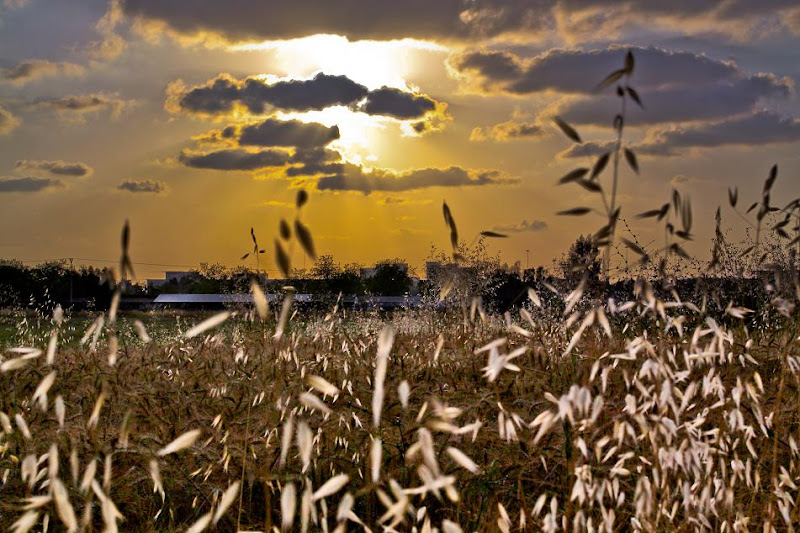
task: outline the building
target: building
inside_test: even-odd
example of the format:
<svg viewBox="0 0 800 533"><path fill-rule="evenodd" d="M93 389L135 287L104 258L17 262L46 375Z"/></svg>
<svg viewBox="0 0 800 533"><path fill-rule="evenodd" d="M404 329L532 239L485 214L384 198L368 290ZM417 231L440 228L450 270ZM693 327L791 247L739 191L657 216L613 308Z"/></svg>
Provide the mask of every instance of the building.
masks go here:
<svg viewBox="0 0 800 533"><path fill-rule="evenodd" d="M179 286L183 280L192 274L192 271L165 271L165 279L147 279L146 282L147 290L158 289L162 288L169 283L173 283Z"/></svg>

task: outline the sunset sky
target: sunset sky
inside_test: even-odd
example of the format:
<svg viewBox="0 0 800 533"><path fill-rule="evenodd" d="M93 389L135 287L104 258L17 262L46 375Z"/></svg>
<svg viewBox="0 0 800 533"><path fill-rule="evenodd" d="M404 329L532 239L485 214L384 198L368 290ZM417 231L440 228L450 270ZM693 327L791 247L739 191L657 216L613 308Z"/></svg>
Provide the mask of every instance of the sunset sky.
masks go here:
<svg viewBox="0 0 800 533"><path fill-rule="evenodd" d="M637 63L630 83L641 96L645 108L629 107L626 142L639 156L641 175L621 166L621 212L642 245L660 237L650 221L635 220L634 214L662 205L675 187L692 197L696 236L688 251L707 258L716 206L723 205L723 222L737 236L744 225L727 206L727 187L738 187L742 204L756 201L771 165L780 166L772 202L781 206L800 194L800 108L795 91L800 78L800 6L797 1L581 0L0 0L0 257L34 262L74 256L76 263L106 266L119 255L119 232L126 218L132 226L131 253L140 279L216 261L233 267L250 247L250 227L267 246L270 275L277 275L270 251L281 217L293 217L293 200L299 186L311 193L303 216L321 253L331 253L340 264L404 257L420 272L432 245L447 251L450 239L442 218L441 201L449 203L463 239L469 243L480 230L504 232L509 238L487 242L489 251L510 262L550 265L580 233L591 233L602 224L602 217L562 218L554 213L575 206L602 207L598 196L573 185L557 186L558 179L576 166L589 166L613 139L612 120L620 105L611 88L597 93L593 88L632 51ZM579 131L585 143L575 147L552 123L559 114ZM294 266L304 264L298 249Z"/></svg>

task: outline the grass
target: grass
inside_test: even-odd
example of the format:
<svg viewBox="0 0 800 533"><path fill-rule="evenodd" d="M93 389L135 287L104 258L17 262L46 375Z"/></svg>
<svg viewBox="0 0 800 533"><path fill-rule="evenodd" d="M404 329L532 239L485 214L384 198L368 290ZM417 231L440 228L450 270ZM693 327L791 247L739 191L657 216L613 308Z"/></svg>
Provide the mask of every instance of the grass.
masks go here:
<svg viewBox="0 0 800 533"><path fill-rule="evenodd" d="M245 312L191 340L178 334L206 317L152 315L123 317L114 324L121 348L112 367L104 334L93 351L77 341L91 317L71 317L60 325L39 322L40 331L21 330L45 350L51 330L62 328L64 341L49 366L44 353L0 374L4 394L0 406L10 422L1 435L0 523L5 530L22 516L58 528L71 523L66 505L73 509L76 530L178 531L211 519L228 487L238 493L213 527L221 531L287 529L336 529L435 528L451 531L590 529L681 531L785 527L800 520L797 509L798 373L795 317L775 324L780 331L761 331L750 339L743 325L718 326L682 306L660 315L656 301L641 298L627 312L611 316L609 338L599 320L585 328L571 352L564 353L582 319L568 329L560 316L530 305L531 320L515 316L511 328L504 317L468 320L455 311L406 311L385 315L341 312L294 317L282 339L273 339L275 324ZM382 332L389 323L393 334L388 353L383 402L372 404L380 379L374 368ZM344 474L348 482L323 499L307 500L331 478ZM173 453L158 455L169 443L196 429L200 437ZM698 323L696 329L664 334L670 315ZM143 319L153 340L148 344L134 338L133 319ZM295 490L297 514L289 527L290 502L282 514L281 497ZM51 371L57 376L45 394L46 410L36 389ZM63 483L69 503L53 498L56 479ZM585 298L576 306L585 317L598 312ZM380 462L372 462L374 440L380 439ZM63 426L55 406L59 396L65 405ZM398 391L402 382L409 384L408 404ZM5 352L5 367L13 360L26 354ZM380 424L374 425L375 405L380 405ZM20 428L19 414L29 429L29 436Z"/></svg>

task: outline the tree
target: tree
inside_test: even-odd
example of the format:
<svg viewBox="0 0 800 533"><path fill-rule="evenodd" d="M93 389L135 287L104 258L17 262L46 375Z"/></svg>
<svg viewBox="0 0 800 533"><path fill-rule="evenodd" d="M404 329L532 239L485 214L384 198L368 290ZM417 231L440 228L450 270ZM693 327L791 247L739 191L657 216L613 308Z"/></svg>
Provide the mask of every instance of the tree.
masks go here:
<svg viewBox="0 0 800 533"><path fill-rule="evenodd" d="M570 247L566 256L561 259L560 264L564 278L570 287L575 287L585 276L589 286L594 286L598 284L602 266L599 256L599 249L597 245L593 240L591 236L580 235Z"/></svg>
<svg viewBox="0 0 800 533"><path fill-rule="evenodd" d="M407 294L411 287L411 279L408 273L408 265L404 262L397 260L380 262L376 266L375 274L366 281L367 287L372 294L382 296L401 296Z"/></svg>
<svg viewBox="0 0 800 533"><path fill-rule="evenodd" d="M330 280L336 277L340 272L339 266L335 263L332 255L320 255L311 270L311 275L316 278L324 280Z"/></svg>

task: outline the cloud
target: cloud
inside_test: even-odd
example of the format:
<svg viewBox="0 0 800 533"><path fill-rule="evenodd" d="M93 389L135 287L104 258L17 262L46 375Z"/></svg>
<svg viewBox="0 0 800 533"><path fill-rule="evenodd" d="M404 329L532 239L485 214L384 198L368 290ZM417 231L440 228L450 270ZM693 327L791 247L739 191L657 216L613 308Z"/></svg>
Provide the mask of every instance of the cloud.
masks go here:
<svg viewBox="0 0 800 533"><path fill-rule="evenodd" d="M108 8L106 12L98 21L95 26L95 31L103 38L88 43L86 47L86 51L90 58L96 60L109 60L115 58L125 50L127 43L121 36L116 33L116 29L122 22L124 18L120 0L110 0Z"/></svg>
<svg viewBox="0 0 800 533"><path fill-rule="evenodd" d="M403 172L396 172L384 169L373 169L367 172L362 167L351 164L345 164L342 174L322 177L317 182L318 189L322 190L345 191L359 191L365 194L378 191L391 192L398 192L433 187L451 187L507 184L517 181L506 177L498 170L474 170L453 166L444 169L434 168L417 169Z"/></svg>
<svg viewBox="0 0 800 533"><path fill-rule="evenodd" d="M118 190L125 191L132 193L144 193L159 194L167 192L167 187L164 182L156 180L145 179L143 180L123 180L117 187Z"/></svg>
<svg viewBox="0 0 800 533"><path fill-rule="evenodd" d="M529 221L526 219L516 224L495 226L493 229L498 232L505 233L512 233L535 232L544 230L548 228L548 224L546 222L539 220L535 220Z"/></svg>
<svg viewBox="0 0 800 533"><path fill-rule="evenodd" d="M649 132L646 139L639 145L639 149L648 149L654 155L671 155L676 153L682 148L710 148L733 145L748 146L760 146L769 144L795 142L800 141L800 120L788 117L783 117L770 111L761 111L749 116L739 117L717 122L680 127L673 127Z"/></svg>
<svg viewBox="0 0 800 533"><path fill-rule="evenodd" d="M0 135L7 134L14 130L21 124L21 120L10 112L1 106L0 107Z"/></svg>
<svg viewBox="0 0 800 533"><path fill-rule="evenodd" d="M242 127L238 133L238 141L241 145L262 146L291 146L303 148L308 148L324 146L340 137L338 126L328 127L318 123L306 123L296 120L283 121L275 119L267 119L262 122ZM223 135L233 136L232 130L223 131Z"/></svg>
<svg viewBox="0 0 800 533"><path fill-rule="evenodd" d="M325 148L313 148L309 149L298 149L291 158L290 162L299 165L287 168L286 172L287 176L293 177L298 176L309 176L323 174L340 174L344 169L341 159L341 155L337 151Z"/></svg>
<svg viewBox="0 0 800 533"><path fill-rule="evenodd" d="M751 112L767 99L784 99L791 95L794 87L790 78L781 78L769 73L748 74L732 61L722 61L686 51L673 51L652 47L632 47L636 65L630 84L636 88L646 109L629 106L626 119L628 125L653 124L682 121L713 120ZM621 67L628 48L613 46L605 49L584 50L576 49L556 49L528 58L501 51L470 51L453 55L449 60L449 68L464 85L485 94L504 94L516 96L543 93L564 95L551 109L572 123L609 126L619 99L608 90L599 95L594 93L597 85L608 73Z"/></svg>
<svg viewBox="0 0 800 533"><path fill-rule="evenodd" d="M592 40L593 36L602 35L612 41L626 35L632 35L643 27L650 30L686 35L702 36L715 35L735 41L746 42L788 31L797 34L798 29L792 25L792 18L798 14L798 4L790 0L773 0L762 2L754 2L750 0L715 0L704 2L675 2L668 0L576 0L563 2L554 10L558 19L559 33L568 41Z"/></svg>
<svg viewBox="0 0 800 533"><path fill-rule="evenodd" d="M345 106L355 111L392 117L402 120L418 120L438 110L443 113L442 104L423 94L385 87L373 91L345 76L319 73L312 78L271 81L256 77L249 77L239 81L227 74L222 74L204 84L189 88L179 80L168 85L166 108L173 112L182 111L195 114L212 115L232 113L238 106L253 114L263 114L271 110L302 111L320 110L335 106Z"/></svg>
<svg viewBox="0 0 800 533"><path fill-rule="evenodd" d="M168 88L168 109L173 110L178 109L194 113L207 114L227 113L233 110L235 104L240 104L250 112L256 114L262 114L269 108L298 111L320 110L332 106L353 104L366 96L368 89L344 76L336 76L319 73L309 80L285 80L271 83L259 78L247 78L240 81L226 74L222 74L202 85L187 89L181 82L172 83Z"/></svg>
<svg viewBox="0 0 800 533"><path fill-rule="evenodd" d="M15 164L14 168L15 172L22 174L30 174L38 176L53 176L82 177L92 175L93 169L87 165L81 162L72 163L59 160L55 161L33 160L18 160Z"/></svg>
<svg viewBox="0 0 800 533"><path fill-rule="evenodd" d="M472 130L470 137L470 141L479 141L492 140L498 142L505 142L513 140L528 140L542 137L545 133L544 128L539 124L535 122L522 122L508 121L484 128L477 127Z"/></svg>
<svg viewBox="0 0 800 533"><path fill-rule="evenodd" d="M210 145L217 149L205 152L183 151L179 157L179 162L189 167L223 170L255 170L270 167L282 167L290 164L285 173L291 177L325 174L337 174L342 172L342 159L339 153L326 147L330 143L340 137L338 127L292 120L284 121L270 118L263 121L243 126L228 126L220 130L215 130L194 138L200 145ZM245 146L270 147L257 151L241 148ZM219 149L220 144L232 148Z"/></svg>
<svg viewBox="0 0 800 533"><path fill-rule="evenodd" d="M180 154L179 161L186 166L194 168L220 170L234 170L238 171L253 170L270 167L282 167L289 161L289 155L286 151L268 149L256 152L252 152L242 149L231 149L205 153L194 153L185 151Z"/></svg>
<svg viewBox="0 0 800 533"><path fill-rule="evenodd" d="M436 102L428 96L402 91L396 88L384 87L370 92L367 96L366 101L360 109L371 115L382 115L391 116L403 120L416 119L436 109Z"/></svg>
<svg viewBox="0 0 800 533"><path fill-rule="evenodd" d="M108 111L111 118L118 118L136 103L132 100L125 100L99 93L83 95L73 95L57 98L40 98L30 102L29 107L36 109L49 109L58 112L62 117L82 120L85 115L98 112Z"/></svg>
<svg viewBox="0 0 800 533"><path fill-rule="evenodd" d="M37 192L49 189L64 186L60 180L52 178L26 177L0 177L0 193L12 193L16 192L25 193Z"/></svg>
<svg viewBox="0 0 800 533"><path fill-rule="evenodd" d="M342 35L355 39L432 38L455 38L462 39L481 34L498 34L511 25L519 27L521 20L503 16L506 11L497 6L499 0L479 0L471 3L476 7L468 9L464 0L406 0L400 4L369 0L341 0L333 3L326 0L311 0L284 3L279 6L254 0L231 0L223 4L212 2L204 3L176 0L165 2L154 0L127 0L124 5L125 12L129 15L183 35L215 33L230 41L287 39L322 33ZM539 26L538 20L528 17L525 26ZM504 0L508 5L521 2ZM515 4L514 13L520 11Z"/></svg>
<svg viewBox="0 0 800 533"><path fill-rule="evenodd" d="M405 206L416 205L427 205L432 204L433 200L429 198L419 199L411 199L407 198L390 196L386 196L378 201L379 204L388 206L401 205Z"/></svg>
<svg viewBox="0 0 800 533"><path fill-rule="evenodd" d="M688 176L681 174L679 174L672 177L669 181L670 186L674 188L680 188L710 183L712 181L707 179L697 178L693 176Z"/></svg>
<svg viewBox="0 0 800 533"><path fill-rule="evenodd" d="M632 83L639 91L691 85L703 85L746 78L746 74L733 61L721 61L687 51L676 51L653 47L633 47L612 46L602 49L553 49L533 57L526 58L507 51L493 51L475 50L454 54L448 60L449 70L464 81L485 92L524 95L547 91L569 94L593 94L598 83L612 71L621 68L627 50L632 51L636 61Z"/></svg>
<svg viewBox="0 0 800 533"><path fill-rule="evenodd" d="M579 144L573 144L567 149L559 153L556 157L563 158L595 157L614 150L616 143L615 141L587 141Z"/></svg>
<svg viewBox="0 0 800 533"><path fill-rule="evenodd" d="M596 157L606 153L610 153L614 151L616 147L616 141L608 140L610 141L589 141L579 144L574 144L567 149L556 155L560 159L564 159L588 157ZM662 156L673 155L677 153L670 149L652 143L642 142L625 145L639 156Z"/></svg>
<svg viewBox="0 0 800 533"><path fill-rule="evenodd" d="M18 63L12 67L0 69L0 80L18 85L22 85L26 83L46 77L61 76L70 76L74 77L83 75L86 71L85 67L74 63L64 62L53 62L42 59L31 59Z"/></svg>
<svg viewBox="0 0 800 533"><path fill-rule="evenodd" d="M738 146L749 147L800 141L800 120L779 115L770 111L761 110L749 115L738 116L718 121L695 123L684 126L672 126L648 131L644 139L628 146L639 156L670 156L679 155L682 149L711 148L726 146ZM575 144L558 154L559 158L595 157L615 149L615 141L588 141L580 144Z"/></svg>
<svg viewBox="0 0 800 533"><path fill-rule="evenodd" d="M23 7L28 4L30 0L2 0L2 7L10 9L15 8L19 8Z"/></svg>
<svg viewBox="0 0 800 533"><path fill-rule="evenodd" d="M573 42L597 39L598 34L614 40L645 26L654 30L677 32L683 35L719 34L740 39L787 30L798 31L793 24L798 11L796 0L774 0L759 2L751 0L715 0L703 2L676 2L668 0L411 0L396 2L369 0L306 0L302 2L283 2L280 6L259 0L230 0L226 2L197 2L193 0L125 0L123 7L126 14L138 20L138 25L156 31L188 36L215 35L232 42L288 39L322 33L343 35L353 39L383 39L414 38L465 42L505 35L519 40L538 41L560 38Z"/></svg>
<svg viewBox="0 0 800 533"><path fill-rule="evenodd" d="M642 97L646 109L631 108L627 116L627 125L658 124L672 122L683 122L713 120L753 112L759 108L760 103L768 99L786 99L794 89L788 78L780 79L770 74L758 74L736 80L704 85L691 85L672 87L643 92ZM613 114L608 111L614 108L616 97L608 97L600 98L582 98L566 102L559 112L567 122L600 126L609 125Z"/></svg>

